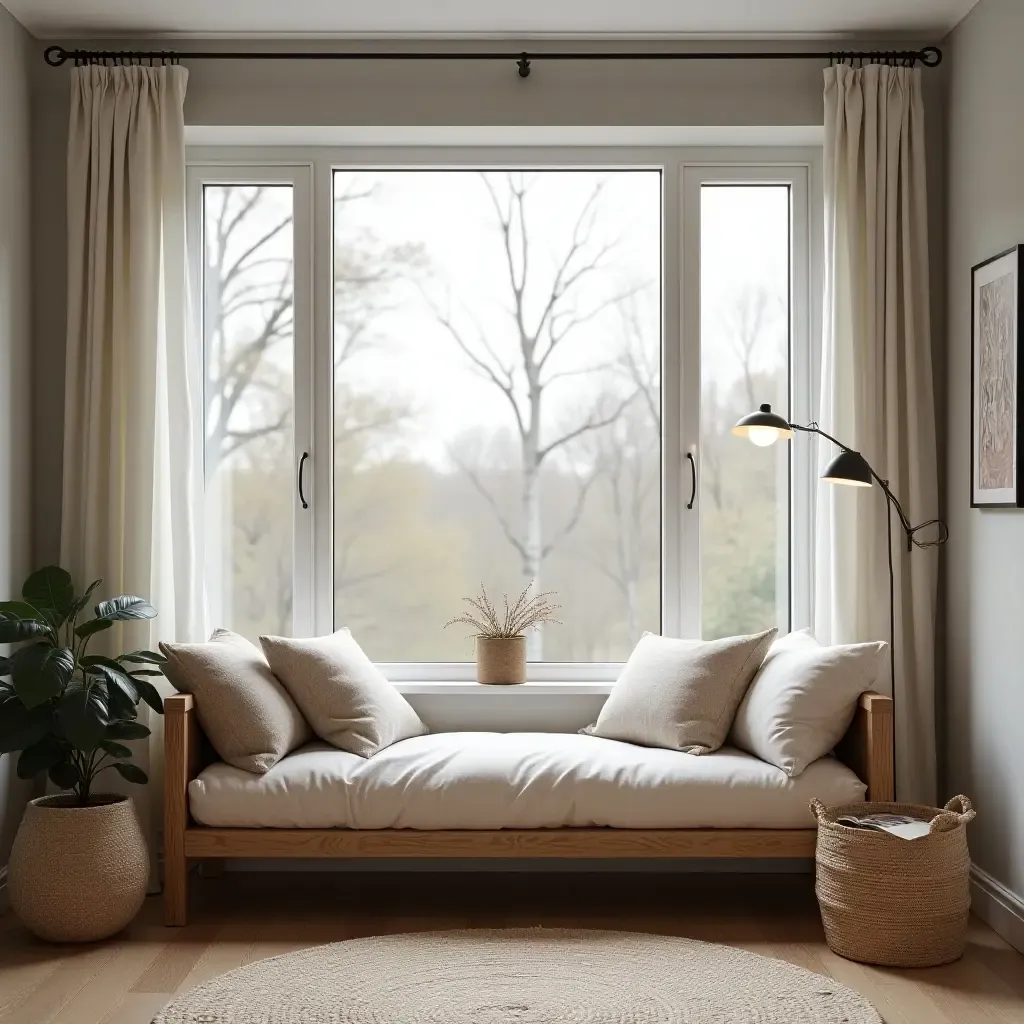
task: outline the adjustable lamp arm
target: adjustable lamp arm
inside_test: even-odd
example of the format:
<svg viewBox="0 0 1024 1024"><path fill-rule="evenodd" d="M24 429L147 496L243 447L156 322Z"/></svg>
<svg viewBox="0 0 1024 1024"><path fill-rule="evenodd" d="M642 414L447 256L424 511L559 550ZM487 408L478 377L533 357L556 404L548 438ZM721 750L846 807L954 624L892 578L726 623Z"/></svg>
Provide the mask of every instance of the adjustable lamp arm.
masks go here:
<svg viewBox="0 0 1024 1024"><path fill-rule="evenodd" d="M911 551L914 546L925 548L944 545L948 540L948 526L939 518L928 520L915 526L911 522L900 502L890 488L887 481L882 479L862 455L823 430L814 423L803 425L789 422L788 426L791 430L819 435L827 439L845 452L857 456L872 478L880 487L890 503L895 509L907 538L907 550ZM932 527L936 528L937 536L931 540L919 540L917 534L921 531Z"/></svg>

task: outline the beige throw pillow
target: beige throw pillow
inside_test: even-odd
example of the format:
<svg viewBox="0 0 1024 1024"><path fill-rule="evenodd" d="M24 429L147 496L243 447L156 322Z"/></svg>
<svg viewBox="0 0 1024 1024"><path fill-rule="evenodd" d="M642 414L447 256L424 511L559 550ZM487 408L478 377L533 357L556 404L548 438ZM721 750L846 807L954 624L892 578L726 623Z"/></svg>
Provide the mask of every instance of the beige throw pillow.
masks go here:
<svg viewBox="0 0 1024 1024"><path fill-rule="evenodd" d="M600 737L697 754L711 753L722 745L728 734L734 713L778 630L772 629L759 634L708 641L672 639L648 633L641 638L615 684L594 725L583 731Z"/></svg>
<svg viewBox="0 0 1024 1024"><path fill-rule="evenodd" d="M291 751L311 738L311 731L292 699L275 677L260 649L243 637L228 630L217 629L206 644L159 644L167 660L165 670L168 680L180 691L194 696L200 725L220 758L229 765L263 775Z"/></svg>
<svg viewBox="0 0 1024 1024"><path fill-rule="evenodd" d="M773 646L749 688L737 712L730 738L732 744L783 770L789 777L796 777L811 764L833 750L851 724L860 694L872 688L881 670L888 644L881 642L822 647L807 629L780 638Z"/></svg>
<svg viewBox="0 0 1024 1024"><path fill-rule="evenodd" d="M367 758L400 740L421 735L428 731L410 704L370 661L346 628L330 636L310 639L291 639L261 636L260 640L271 667L299 706L317 735L338 748Z"/></svg>

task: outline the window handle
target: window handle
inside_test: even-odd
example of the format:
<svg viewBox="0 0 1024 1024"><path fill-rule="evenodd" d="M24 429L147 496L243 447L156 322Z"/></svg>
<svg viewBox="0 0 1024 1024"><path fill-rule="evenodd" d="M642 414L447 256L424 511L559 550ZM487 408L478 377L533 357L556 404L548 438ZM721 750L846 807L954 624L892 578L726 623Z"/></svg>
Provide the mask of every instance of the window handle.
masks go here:
<svg viewBox="0 0 1024 1024"><path fill-rule="evenodd" d="M309 452L303 452L299 462L297 477L297 481L298 495L303 509L308 509L308 505L303 492L304 466L306 461L309 457Z"/></svg>
<svg viewBox="0 0 1024 1024"><path fill-rule="evenodd" d="M692 452L688 451L685 455L689 462L691 474L691 492L690 499L686 506L687 510L692 510L693 508L697 492L697 473L695 460Z"/></svg>

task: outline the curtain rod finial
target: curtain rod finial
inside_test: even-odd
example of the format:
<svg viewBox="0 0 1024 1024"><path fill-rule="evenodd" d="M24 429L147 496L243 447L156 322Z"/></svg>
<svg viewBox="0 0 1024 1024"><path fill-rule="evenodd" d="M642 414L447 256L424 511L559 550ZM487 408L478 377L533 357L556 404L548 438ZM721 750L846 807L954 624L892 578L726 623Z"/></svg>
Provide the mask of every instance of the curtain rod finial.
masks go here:
<svg viewBox="0 0 1024 1024"><path fill-rule="evenodd" d="M45 62L53 67L58 67L63 65L68 57L67 52L62 46L50 46L45 49L43 54Z"/></svg>

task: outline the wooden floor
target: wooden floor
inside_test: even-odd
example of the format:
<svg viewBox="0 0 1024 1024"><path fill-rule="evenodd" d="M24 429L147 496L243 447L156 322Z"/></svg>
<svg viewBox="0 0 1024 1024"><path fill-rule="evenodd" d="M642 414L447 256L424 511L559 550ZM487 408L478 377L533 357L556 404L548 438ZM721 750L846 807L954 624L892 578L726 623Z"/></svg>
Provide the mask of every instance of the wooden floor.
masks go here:
<svg viewBox="0 0 1024 1024"><path fill-rule="evenodd" d="M6 1024L145 1024L172 996L221 973L259 959L321 943L366 935L440 928L523 926L533 924L649 931L720 942L789 961L834 978L864 994L890 1024L1024 1024L1024 959L979 921L972 921L967 952L962 961L947 967L913 971L876 969L845 961L830 952L824 942L809 875L557 874L308 874L234 875L201 880L194 886L192 924L179 930L162 927L158 898L148 899L142 914L126 933L107 943L78 947L51 947L31 938L9 913L0 919L0 1020Z"/></svg>

